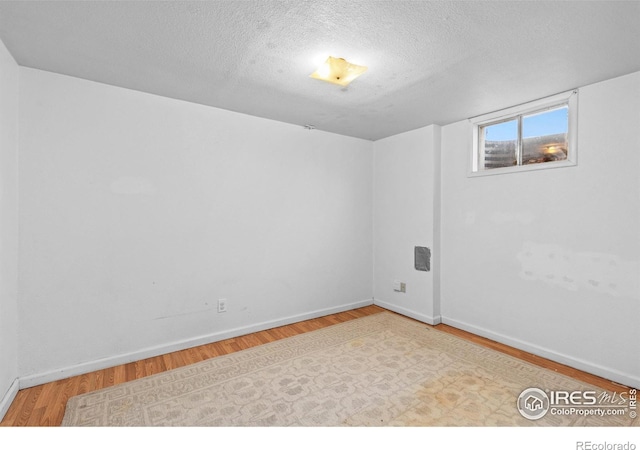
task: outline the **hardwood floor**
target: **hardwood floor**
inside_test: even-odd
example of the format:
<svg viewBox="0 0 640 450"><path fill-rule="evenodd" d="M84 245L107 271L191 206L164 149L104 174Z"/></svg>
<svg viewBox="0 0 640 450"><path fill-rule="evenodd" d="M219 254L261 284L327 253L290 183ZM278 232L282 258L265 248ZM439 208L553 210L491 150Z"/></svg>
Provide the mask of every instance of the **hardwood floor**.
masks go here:
<svg viewBox="0 0 640 450"><path fill-rule="evenodd" d="M373 314L387 310L374 305L366 307L330 315L242 336L138 361L25 389L19 391L3 420L0 426L59 426L63 419L66 402L70 397L140 378L270 342ZM434 327L440 330L560 373L597 386L605 390L618 392L627 391L626 387L601 378L492 341L443 324Z"/></svg>

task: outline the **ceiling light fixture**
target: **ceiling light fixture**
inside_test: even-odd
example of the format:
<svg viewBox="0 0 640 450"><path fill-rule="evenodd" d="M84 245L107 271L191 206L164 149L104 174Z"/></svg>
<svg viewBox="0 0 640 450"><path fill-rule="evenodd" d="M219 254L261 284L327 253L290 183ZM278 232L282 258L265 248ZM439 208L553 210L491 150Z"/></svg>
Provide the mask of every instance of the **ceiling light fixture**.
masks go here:
<svg viewBox="0 0 640 450"><path fill-rule="evenodd" d="M366 71L368 67L352 64L342 58L336 58L329 56L328 58L310 77L342 86L346 86L356 78Z"/></svg>

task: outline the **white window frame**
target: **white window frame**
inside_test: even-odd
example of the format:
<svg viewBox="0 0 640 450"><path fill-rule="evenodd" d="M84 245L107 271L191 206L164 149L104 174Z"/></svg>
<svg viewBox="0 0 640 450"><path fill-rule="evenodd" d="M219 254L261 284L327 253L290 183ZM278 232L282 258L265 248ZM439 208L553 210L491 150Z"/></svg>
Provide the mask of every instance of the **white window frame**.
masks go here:
<svg viewBox="0 0 640 450"><path fill-rule="evenodd" d="M578 90L574 89L560 94L487 114L470 119L473 128L472 137L473 141L468 176L473 177L513 173L536 170L544 170L553 168L568 167L577 165ZM564 105L568 105L568 126L567 139L568 145L567 156L565 160L487 169L482 168L481 160L484 156L481 152L479 138L480 138L479 129L483 126L515 119L519 116L553 109Z"/></svg>

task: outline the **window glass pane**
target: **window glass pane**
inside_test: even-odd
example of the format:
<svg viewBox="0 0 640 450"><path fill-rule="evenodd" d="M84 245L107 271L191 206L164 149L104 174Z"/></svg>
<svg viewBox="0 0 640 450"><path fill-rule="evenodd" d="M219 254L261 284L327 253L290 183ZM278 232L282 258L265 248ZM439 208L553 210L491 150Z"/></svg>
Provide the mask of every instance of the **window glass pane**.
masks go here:
<svg viewBox="0 0 640 450"><path fill-rule="evenodd" d="M567 159L568 145L567 135L568 127L568 105L554 109L528 115L522 117L523 148L522 165L533 164Z"/></svg>
<svg viewBox="0 0 640 450"><path fill-rule="evenodd" d="M484 168L489 169L513 166L517 165L517 158L516 154L518 127L517 120L511 120L509 121L480 127L481 140L484 144L482 148L484 161Z"/></svg>

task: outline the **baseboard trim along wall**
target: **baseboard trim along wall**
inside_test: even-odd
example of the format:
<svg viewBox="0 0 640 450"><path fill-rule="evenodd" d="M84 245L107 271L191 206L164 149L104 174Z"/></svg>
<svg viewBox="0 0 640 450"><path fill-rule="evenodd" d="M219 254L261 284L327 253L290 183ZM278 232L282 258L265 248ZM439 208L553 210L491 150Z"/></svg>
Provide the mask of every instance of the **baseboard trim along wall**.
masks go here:
<svg viewBox="0 0 640 450"><path fill-rule="evenodd" d="M19 379L15 379L9 388L0 401L0 421L3 419L9 408L16 396L19 390Z"/></svg>
<svg viewBox="0 0 640 450"><path fill-rule="evenodd" d="M404 308L394 304L385 302L374 298L374 304L381 307L389 310L431 325L436 325L441 323L441 317L438 315L434 316L430 316L410 309Z"/></svg>
<svg viewBox="0 0 640 450"><path fill-rule="evenodd" d="M443 316L442 323L474 334L542 357L594 375L596 375L629 387L640 389L640 378L626 373L621 372L560 353L554 351L528 342L523 341L473 325L468 323Z"/></svg>
<svg viewBox="0 0 640 450"><path fill-rule="evenodd" d="M19 388L22 389L87 373L156 356L244 335L294 323L372 305L373 299L368 299L325 309L316 310L305 313L253 324L242 327L221 331L206 335L154 347L143 349L139 351L113 356L58 369L52 371L24 376L19 378Z"/></svg>

